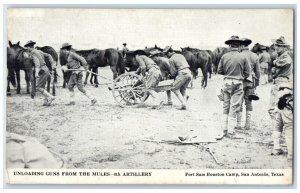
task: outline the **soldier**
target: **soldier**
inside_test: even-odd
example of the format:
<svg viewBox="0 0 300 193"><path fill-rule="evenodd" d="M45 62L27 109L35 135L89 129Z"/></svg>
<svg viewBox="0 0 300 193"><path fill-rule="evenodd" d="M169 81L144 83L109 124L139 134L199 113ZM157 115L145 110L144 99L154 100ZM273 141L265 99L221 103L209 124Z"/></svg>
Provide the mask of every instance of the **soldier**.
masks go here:
<svg viewBox="0 0 300 193"><path fill-rule="evenodd" d="M264 85L262 84L267 84L268 82L268 72L269 64L271 61L270 55L266 50L268 49L264 46L263 46L259 49L263 52L260 54L259 55L259 60L258 58L260 66L260 67L262 78L262 83L260 84Z"/></svg>
<svg viewBox="0 0 300 193"><path fill-rule="evenodd" d="M274 66L272 69L272 76L274 80L271 90L271 94L270 103L268 111L271 118L273 122L273 127L274 129L273 134L274 148L271 155L279 155L283 153L280 148L279 144L279 140L282 133L282 116L281 116L277 106L278 100L278 92L281 84L293 84L292 77L292 73L293 61L287 51L288 45L283 36L271 41L274 43L275 49L278 55L278 56L273 62ZM293 133L292 129L287 129L285 133L291 137Z"/></svg>
<svg viewBox="0 0 300 193"><path fill-rule="evenodd" d="M56 66L56 62L55 62L50 54L45 53L40 50L35 49L34 46L37 43L30 40L23 47L27 48L31 56L32 56L35 67L38 72L38 78L36 86L37 90L41 92L42 93L44 97L44 101L43 106L50 106L53 101L54 99L55 101L55 97L53 96L45 90L45 86L48 78L50 77L52 72L51 73L49 69L46 65L46 60L48 60L52 67L52 70L55 71ZM31 97L34 98L35 93L31 93Z"/></svg>
<svg viewBox="0 0 300 193"><path fill-rule="evenodd" d="M122 52L124 58L126 58L126 54L129 50L126 46L128 45L125 43L123 43L123 47Z"/></svg>
<svg viewBox="0 0 300 193"><path fill-rule="evenodd" d="M175 69L170 67L169 59L166 59L168 58L158 56L161 52L157 50L154 51L150 52L151 55L149 56L160 68L162 75L162 80L166 80L171 78L171 71L173 70L174 73ZM168 101L166 105L173 105L172 99L171 96L171 90L170 92L168 89L167 94Z"/></svg>
<svg viewBox="0 0 300 193"><path fill-rule="evenodd" d="M238 36L231 36L230 40L225 41L225 44L229 45L229 52L222 56L219 63L217 73L224 75L223 93L224 97L223 107L222 126L222 134L216 138L221 139L224 135L230 137L234 137L234 131L235 125L237 121L237 113L240 112L241 107L244 93L243 88L243 80L249 77L250 73L250 66L248 61L245 55L239 52L239 47L242 41L240 40Z"/></svg>
<svg viewBox="0 0 300 193"><path fill-rule="evenodd" d="M258 60L258 56L254 53L250 51L248 46L253 42L251 40L246 38L242 38L241 40L242 40L240 49L241 53L245 55L250 65L250 76L246 79L243 80L244 100L246 108L246 120L244 128L248 130L249 128L250 130L251 122L251 112L253 111L252 100L257 100L259 99L255 93L256 85L257 87L259 82L260 76L260 70ZM241 107L241 111L237 113L237 124L236 129L241 129L242 106Z"/></svg>
<svg viewBox="0 0 300 193"><path fill-rule="evenodd" d="M154 101L154 103L157 103L158 99L157 93L153 90L150 88L153 88L157 86L162 79L161 71L154 61L150 58L146 56L146 53L142 50L137 50L134 52L135 58L136 60L139 66L139 67L136 72L136 74L141 74L146 77L146 87L149 88L149 93L152 97ZM159 109L162 107L163 103L163 101L160 101L160 102L158 105L156 104L151 107L154 109ZM146 71L148 73L146 76Z"/></svg>
<svg viewBox="0 0 300 193"><path fill-rule="evenodd" d="M62 68L63 71L67 71L69 69L73 70L68 83L68 88L70 92L71 101L70 101L69 105L75 105L75 103L74 96L75 98L74 86L76 85L79 91L83 93L87 98L91 100L91 104L93 105L98 101L93 97L85 90L83 85L82 78L83 78L82 71L80 71L82 65L85 71L89 70L88 69L87 63L85 59L77 54L71 50L72 45L68 44L69 43L64 43L61 48L61 50L66 52L67 56L67 60L68 62L65 67L64 65Z"/></svg>
<svg viewBox="0 0 300 193"><path fill-rule="evenodd" d="M171 46L167 46L163 51L167 56L169 59L170 67L176 70L171 70L171 77L175 77L175 79L172 86L172 92L174 93L181 103L181 108L178 109L180 110L185 110L187 109L186 104L188 97L186 93L186 89L189 84L191 81L192 77L191 72L189 68L190 67L185 58L182 54L179 54L175 53Z"/></svg>

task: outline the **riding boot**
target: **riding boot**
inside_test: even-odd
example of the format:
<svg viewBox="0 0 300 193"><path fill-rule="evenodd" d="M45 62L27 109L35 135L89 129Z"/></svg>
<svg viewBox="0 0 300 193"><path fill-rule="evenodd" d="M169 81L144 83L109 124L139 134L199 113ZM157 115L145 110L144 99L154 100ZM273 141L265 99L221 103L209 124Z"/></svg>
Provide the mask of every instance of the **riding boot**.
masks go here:
<svg viewBox="0 0 300 193"><path fill-rule="evenodd" d="M277 131L273 131L273 141L274 145L273 150L271 154L272 155L280 155L284 152L281 150L280 143L281 132Z"/></svg>
<svg viewBox="0 0 300 193"><path fill-rule="evenodd" d="M166 91L167 93L167 98L168 100L167 105L173 105L171 94L171 91Z"/></svg>
<svg viewBox="0 0 300 193"><path fill-rule="evenodd" d="M222 131L218 132L216 139L221 139L225 136L223 135L227 135L228 127L228 114L224 114L222 115L221 124L222 124L221 126L221 130Z"/></svg>
<svg viewBox="0 0 300 193"><path fill-rule="evenodd" d="M93 97L92 97L88 91L85 91L83 94L89 99L91 100L91 104L93 105L98 101Z"/></svg>
<svg viewBox="0 0 300 193"><path fill-rule="evenodd" d="M251 125L251 111L246 111L246 116L245 129L248 130L250 129Z"/></svg>
<svg viewBox="0 0 300 193"><path fill-rule="evenodd" d="M290 160L292 160L293 156L293 129L289 129L285 130L285 137L287 145L288 153L287 158Z"/></svg>
<svg viewBox="0 0 300 193"><path fill-rule="evenodd" d="M75 105L75 93L76 92L72 91L70 93L70 101L69 105Z"/></svg>
<svg viewBox="0 0 300 193"><path fill-rule="evenodd" d="M44 101L45 106L50 106L53 100L55 100L55 97L53 96L45 90L44 89L40 89L41 93L43 94L45 98ZM46 99L47 101L47 103L45 103Z"/></svg>
<svg viewBox="0 0 300 193"><path fill-rule="evenodd" d="M235 127L235 129L239 129L238 130L242 129L241 125L242 113L243 112L238 112L237 115L237 123Z"/></svg>
<svg viewBox="0 0 300 193"><path fill-rule="evenodd" d="M236 117L229 116L228 119L228 134L233 135L234 134L234 130L236 123L237 120Z"/></svg>

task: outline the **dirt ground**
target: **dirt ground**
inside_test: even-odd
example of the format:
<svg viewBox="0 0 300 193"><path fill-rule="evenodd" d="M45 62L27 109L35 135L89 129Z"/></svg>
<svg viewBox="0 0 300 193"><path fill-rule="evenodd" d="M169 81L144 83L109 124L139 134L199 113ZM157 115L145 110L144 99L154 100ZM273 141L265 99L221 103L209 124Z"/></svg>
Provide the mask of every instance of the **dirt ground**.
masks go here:
<svg viewBox="0 0 300 193"><path fill-rule="evenodd" d="M203 139L213 139L221 126L222 104L217 97L222 84L222 75L214 75L209 80L207 89L201 89L201 76L194 81L194 87L187 90L190 97L187 111L182 111L175 109L180 106L178 99L172 94L174 106L165 106L159 110L154 110L146 107L140 108L122 108L117 105L107 87L108 80L100 78L101 84L97 89L91 85L86 86L87 90L93 94L99 102L96 106L91 106L89 100L76 89L76 106L66 106L69 101L69 90L61 88L63 79L59 79L56 99L51 107L42 107L42 96L38 95L33 101L26 92L23 78L21 79L23 84L21 95L17 95L15 90L12 90L12 96L8 96L6 104L7 112L7 131L37 138L43 144L53 151L58 153L65 161L67 168L144 169L233 169L237 168L244 169L250 168L255 169L268 169L275 168L282 169L288 167L286 156L274 157L270 155L273 146L258 143L254 141L271 141L272 128L270 118L267 112L271 84L258 87L257 92L261 99L254 102L253 125L251 130L241 130L237 132L241 139L231 139L227 138L207 145L221 164L217 165L209 153L192 145L178 145L143 141L144 139L159 140L167 140L178 139L178 136L196 136ZM100 68L100 75L111 78L112 74L109 68ZM166 93L159 93L161 99L167 100ZM147 99L146 105L152 105L151 99ZM244 126L245 116L244 109L242 122Z"/></svg>

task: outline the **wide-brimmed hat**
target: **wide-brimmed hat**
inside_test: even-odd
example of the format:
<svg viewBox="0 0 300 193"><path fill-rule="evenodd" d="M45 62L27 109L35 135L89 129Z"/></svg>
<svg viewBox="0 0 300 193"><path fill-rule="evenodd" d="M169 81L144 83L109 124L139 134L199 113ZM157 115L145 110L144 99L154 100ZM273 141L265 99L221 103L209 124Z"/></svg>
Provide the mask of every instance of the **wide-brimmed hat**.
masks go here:
<svg viewBox="0 0 300 193"><path fill-rule="evenodd" d="M137 50L132 53L135 55L146 55L146 52L143 50Z"/></svg>
<svg viewBox="0 0 300 193"><path fill-rule="evenodd" d="M33 46L37 43L35 42L31 40L30 40L23 46L26 47Z"/></svg>
<svg viewBox="0 0 300 193"><path fill-rule="evenodd" d="M284 37L285 36L281 36L281 37L277 39L273 39L271 40L273 44L277 45L278 46L289 46L289 45L286 41Z"/></svg>
<svg viewBox="0 0 300 193"><path fill-rule="evenodd" d="M152 50L154 51L150 51L150 53L149 57L152 57L157 55L161 53L161 51L157 50Z"/></svg>
<svg viewBox="0 0 300 193"><path fill-rule="evenodd" d="M164 53L166 53L170 51L173 51L172 46L166 46L163 50Z"/></svg>
<svg viewBox="0 0 300 193"><path fill-rule="evenodd" d="M250 45L252 42L253 41L247 38L241 38L242 44L246 46Z"/></svg>
<svg viewBox="0 0 300 193"><path fill-rule="evenodd" d="M72 45L68 43L63 43L61 49L67 49L72 47Z"/></svg>
<svg viewBox="0 0 300 193"><path fill-rule="evenodd" d="M239 36L236 36L235 35L231 36L227 41L226 39L225 44L229 45L233 42L237 42L241 43L242 41L243 40L239 39Z"/></svg>
<svg viewBox="0 0 300 193"><path fill-rule="evenodd" d="M126 43L121 44L125 46L128 44Z"/></svg>

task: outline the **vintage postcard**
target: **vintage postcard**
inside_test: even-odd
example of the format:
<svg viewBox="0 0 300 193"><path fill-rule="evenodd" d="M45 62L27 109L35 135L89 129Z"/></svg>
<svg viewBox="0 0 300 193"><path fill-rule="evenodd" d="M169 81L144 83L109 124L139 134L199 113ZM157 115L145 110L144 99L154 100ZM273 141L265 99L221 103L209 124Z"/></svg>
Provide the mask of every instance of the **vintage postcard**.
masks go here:
<svg viewBox="0 0 300 193"><path fill-rule="evenodd" d="M294 91L294 12L294 8L262 9L109 9L75 8L10 8L6 12L7 35L6 50L7 71L6 114L6 183L11 184L210 184L287 185L293 184Z"/></svg>

